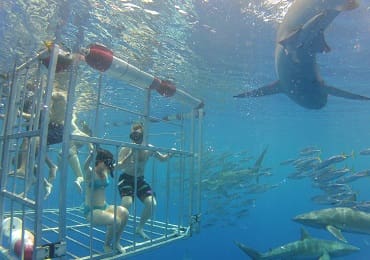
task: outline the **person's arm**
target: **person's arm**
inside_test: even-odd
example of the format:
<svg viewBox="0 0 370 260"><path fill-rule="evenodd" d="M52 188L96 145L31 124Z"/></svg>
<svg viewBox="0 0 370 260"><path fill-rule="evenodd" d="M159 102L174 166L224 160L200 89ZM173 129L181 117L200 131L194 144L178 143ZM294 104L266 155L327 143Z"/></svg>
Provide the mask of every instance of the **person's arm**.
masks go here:
<svg viewBox="0 0 370 260"><path fill-rule="evenodd" d="M123 147L120 151L118 157L118 159L117 164L115 168L118 170L122 169L125 163L129 158L132 154L132 149L127 147Z"/></svg>
<svg viewBox="0 0 370 260"><path fill-rule="evenodd" d="M76 130L74 129L78 129L80 130L77 124L77 116L75 111L73 111L72 114L72 119L71 124L73 129Z"/></svg>
<svg viewBox="0 0 370 260"><path fill-rule="evenodd" d="M150 151L148 150L149 155L152 156L161 161L165 161L172 157L172 155L173 154L169 153L164 154L157 151ZM149 144L148 145L149 147L153 147L153 145Z"/></svg>
<svg viewBox="0 0 370 260"><path fill-rule="evenodd" d="M165 161L172 157L172 154L170 153L164 154L157 151L155 152L154 152L153 156L161 161Z"/></svg>
<svg viewBox="0 0 370 260"><path fill-rule="evenodd" d="M19 111L19 116L21 116L27 120L30 120L32 116L31 114L24 112Z"/></svg>
<svg viewBox="0 0 370 260"><path fill-rule="evenodd" d="M94 154L93 150L90 150L88 157L87 157L85 162L84 165L84 170L86 181L90 181L91 180L92 168L91 169L90 164L93 158L93 154Z"/></svg>
<svg viewBox="0 0 370 260"><path fill-rule="evenodd" d="M72 125L72 133L78 135L86 137L90 137L90 135L89 135L80 129L77 122L78 122L78 120L77 115L75 111L73 111L72 116L71 127ZM87 143L88 148L90 151L95 149L92 143Z"/></svg>

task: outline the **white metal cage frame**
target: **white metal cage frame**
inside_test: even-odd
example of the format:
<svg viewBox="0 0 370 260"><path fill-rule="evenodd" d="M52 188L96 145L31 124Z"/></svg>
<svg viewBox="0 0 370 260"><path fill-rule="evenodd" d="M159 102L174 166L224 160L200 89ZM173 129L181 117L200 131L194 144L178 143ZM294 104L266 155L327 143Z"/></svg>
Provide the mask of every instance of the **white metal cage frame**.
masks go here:
<svg viewBox="0 0 370 260"><path fill-rule="evenodd" d="M173 97L188 105L185 111L176 111L174 115L158 118L151 114L152 91L157 90L160 94L167 93L160 80L115 57L113 61L119 61L118 65L125 64L126 75L116 80L125 82L127 76L128 82L143 92L143 106L138 109L108 103L101 99L101 93L104 89L102 79L111 77L109 73L98 72L96 107L88 112L92 114L92 134L88 137L71 134L78 70L78 63L72 58L66 73L68 80L66 113L63 134L63 142L60 146L59 172L56 181L60 192L56 195L56 208L45 207L44 194L44 180L47 174L45 159L52 150L47 143L50 103L56 77L60 70L60 62L72 56L54 44L19 66L14 66L0 90L3 104L0 143L1 168L0 181L0 221L8 220L9 226L0 226L0 256L9 259L44 259L49 258L72 259L118 259L141 253L174 241L191 236L193 232L199 230L199 218L201 211L200 166L201 159L203 102L180 89L168 89L177 93ZM103 253L102 246L104 242L105 227L91 225L86 219L82 207L70 202L73 195L69 190L68 180L70 175L67 162L71 142L108 147L116 156L122 147L150 150L174 154L173 158L161 165L152 160L147 167L150 180L154 189L160 191L157 195L161 205L145 226L145 230L151 238L143 241L134 231L139 219L140 204L136 205L136 198L130 211L130 216L122 237L118 238L126 250L125 254ZM147 128L144 145L139 146L113 136L106 136L99 128L105 121L101 111L112 111L137 117ZM169 143L158 146L148 145L151 138L151 129L156 129L155 137L163 134L158 127L150 128L153 123L167 125L178 139L175 147ZM120 205L116 187L119 172L115 172L113 187L109 194L110 204ZM32 116L28 118L22 116L27 98ZM26 158L24 175L18 174L17 169L21 163L22 157ZM30 101L26 91L31 81L33 95ZM27 243L27 234L32 234L34 239L31 248ZM154 82L147 87L139 84L152 78ZM82 152L77 155L82 158L86 155ZM15 227L18 219L22 224ZM117 71L121 68L114 64ZM116 71L111 75L118 75Z"/></svg>

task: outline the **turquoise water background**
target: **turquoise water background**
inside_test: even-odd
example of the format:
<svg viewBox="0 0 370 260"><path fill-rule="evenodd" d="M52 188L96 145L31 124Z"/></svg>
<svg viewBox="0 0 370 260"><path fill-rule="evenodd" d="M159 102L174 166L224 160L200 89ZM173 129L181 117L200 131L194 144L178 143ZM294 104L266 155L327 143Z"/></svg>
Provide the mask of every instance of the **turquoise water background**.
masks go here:
<svg viewBox="0 0 370 260"><path fill-rule="evenodd" d="M285 160L297 157L300 150L309 146L315 146L321 149L323 158L343 153L355 155L342 164L356 171L370 169L369 157L359 155L360 151L370 147L370 102L359 102L330 97L326 107L316 111L306 110L282 95L251 99L234 99L232 95L272 82L277 78L274 69L274 48L276 31L290 1L183 0L161 1L92 1L39 1L3 0L0 5L0 71L9 71L9 64L29 57L42 47L42 40L53 39L62 42L73 50L97 41L114 50L117 56L129 61L136 66L157 76L171 79L183 89L204 100L206 114L204 120L204 150L208 156L220 162L223 155L227 154L230 162L241 164L239 158L233 159L233 154L245 152L254 158L249 162L245 162L245 167L251 167L253 162L268 144L269 149L262 165L271 169L272 176L262 180L268 184L279 184L276 188L257 194L242 194L242 199L236 199L210 194L219 199L216 211L207 200L209 193L205 192L201 232L186 240L145 253L132 259L246 259L246 255L234 245L234 239L262 252L300 238L300 225L290 220L297 214L326 207L311 201L311 197L320 193L308 179L296 180L287 178L295 169L279 164ZM370 0L363 0L359 9L340 14L326 31L326 40L333 51L317 56L321 75L328 84L365 95L370 95ZM370 236L345 233L345 237L352 244L361 248L361 252L338 259L370 259ZM352 185L360 201L370 201L370 179L366 177ZM122 83L112 81L109 87L112 101L123 102L133 98L116 91ZM118 116L107 119L110 135L121 135L121 129L112 126L121 120ZM325 239L335 239L324 230L307 228L311 235ZM88 119L90 115L86 104L81 104L81 117ZM69 206L79 206L83 198L75 198ZM244 199L254 198L254 205L243 205ZM55 207L52 197L45 202L45 207ZM226 186L227 191L233 192L234 186ZM247 209L247 214L240 214L240 209ZM228 167L225 161L224 170ZM209 168L213 165L203 165Z"/></svg>

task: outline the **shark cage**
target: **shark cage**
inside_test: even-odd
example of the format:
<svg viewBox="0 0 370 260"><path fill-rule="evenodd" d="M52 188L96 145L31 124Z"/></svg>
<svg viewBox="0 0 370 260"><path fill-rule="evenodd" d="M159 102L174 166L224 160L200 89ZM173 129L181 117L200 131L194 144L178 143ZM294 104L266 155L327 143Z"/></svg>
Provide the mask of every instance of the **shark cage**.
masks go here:
<svg viewBox="0 0 370 260"><path fill-rule="evenodd" d="M70 53L54 43L48 43L45 49L22 64L16 64L1 80L1 121L0 152L1 158L0 191L0 259L119 259L145 252L180 239L187 238L199 231L201 207L200 169L201 165L203 104L201 100L178 88L170 81L160 79L115 56L112 51L102 45L92 44L78 53ZM124 163L120 161L123 150L134 154L130 170L133 179L132 204L126 211L127 222L122 233L118 233L118 207L123 209L119 188L122 183L121 175L126 171ZM87 176L88 171L93 173L98 166L98 153L102 150L109 151L112 157L108 164L110 176L106 183L98 187ZM149 218L139 233L138 229L144 204L135 194L140 193L143 171L152 196ZM109 224L95 221L95 210L110 212L114 221ZM136 124L143 128L142 142L133 142L130 138L131 127ZM95 197L86 195L95 192L110 208L86 207L87 202L94 203ZM113 234L111 250L104 250L106 233Z"/></svg>

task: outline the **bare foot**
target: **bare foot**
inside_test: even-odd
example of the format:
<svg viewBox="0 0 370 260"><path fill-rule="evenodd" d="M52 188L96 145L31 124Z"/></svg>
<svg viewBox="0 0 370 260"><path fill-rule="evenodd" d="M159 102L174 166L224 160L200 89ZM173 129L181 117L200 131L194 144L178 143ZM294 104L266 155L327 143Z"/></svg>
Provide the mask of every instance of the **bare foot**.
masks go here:
<svg viewBox="0 0 370 260"><path fill-rule="evenodd" d="M23 168L19 168L15 171L8 172L10 173L7 175L16 177L20 178L24 178L25 174L25 169Z"/></svg>
<svg viewBox="0 0 370 260"><path fill-rule="evenodd" d="M82 193L82 182L84 181L83 177L77 177L75 181L74 182L77 188L80 193L81 195Z"/></svg>
<svg viewBox="0 0 370 260"><path fill-rule="evenodd" d="M44 185L45 191L44 200L46 200L51 193L53 185L50 183L44 178Z"/></svg>
<svg viewBox="0 0 370 260"><path fill-rule="evenodd" d="M116 249L119 253L123 254L127 252L126 251L124 247L118 243L116 245Z"/></svg>
<svg viewBox="0 0 370 260"><path fill-rule="evenodd" d="M151 238L142 230L144 229L138 228L136 230L136 234L140 235L143 239L148 240Z"/></svg>
<svg viewBox="0 0 370 260"><path fill-rule="evenodd" d="M113 251L111 247L112 246L106 245L103 246L104 253L111 253Z"/></svg>

